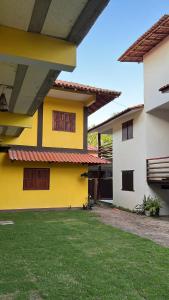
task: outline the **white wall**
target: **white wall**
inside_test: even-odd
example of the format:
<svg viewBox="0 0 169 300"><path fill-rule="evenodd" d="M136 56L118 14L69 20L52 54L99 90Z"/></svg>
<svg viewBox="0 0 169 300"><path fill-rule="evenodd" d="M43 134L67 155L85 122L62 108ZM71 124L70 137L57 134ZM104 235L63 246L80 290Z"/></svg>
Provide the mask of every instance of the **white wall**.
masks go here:
<svg viewBox="0 0 169 300"><path fill-rule="evenodd" d="M147 158L160 157L165 156L169 156L169 111L167 110L158 110L151 113L147 113L145 114L146 126L146 150Z"/></svg>
<svg viewBox="0 0 169 300"><path fill-rule="evenodd" d="M147 113L145 114L146 134L146 154L147 158L164 157L165 157L169 156L169 111L167 110L158 110L151 113L153 114ZM162 205L160 212L161 215L169 214L169 190L165 189L161 189L161 185L159 184L153 185L155 184L149 184L151 185L147 185L147 189L146 194L148 195L157 196L161 201L161 207Z"/></svg>
<svg viewBox="0 0 169 300"><path fill-rule="evenodd" d="M159 93L159 88L169 83L169 37L165 39L160 43L160 44L155 47L149 52L144 57L144 91L145 111L149 111L167 102L169 102L169 93L164 93L163 95L160 91Z"/></svg>
<svg viewBox="0 0 169 300"><path fill-rule="evenodd" d="M159 92L159 88L169 83L169 37L162 41L159 45L153 48L148 54L144 56L144 97L145 111L150 113L146 113L145 117L146 135L146 157L149 158L158 157L169 156L169 93L164 93ZM169 190L163 190L160 185L149 184L151 185L147 185L147 189L146 194L159 197L162 203L161 214L169 214Z"/></svg>
<svg viewBox="0 0 169 300"><path fill-rule="evenodd" d="M128 116L124 116L114 122L113 127L113 202L115 205L124 207L133 210L137 203L142 203L144 195L146 191L146 164L145 141L145 114L143 109L141 111L133 113ZM122 191L122 170L134 170L134 191ZM133 119L133 139L122 141L122 123L131 119Z"/></svg>

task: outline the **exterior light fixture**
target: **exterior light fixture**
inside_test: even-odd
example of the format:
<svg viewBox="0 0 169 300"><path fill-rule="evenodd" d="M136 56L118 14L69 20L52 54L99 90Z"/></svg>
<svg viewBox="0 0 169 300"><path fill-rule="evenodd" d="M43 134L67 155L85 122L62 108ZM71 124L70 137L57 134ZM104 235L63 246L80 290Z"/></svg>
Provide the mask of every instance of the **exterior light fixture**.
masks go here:
<svg viewBox="0 0 169 300"><path fill-rule="evenodd" d="M5 95L6 94L2 92L0 96L0 112L8 112L9 110L9 109Z"/></svg>
<svg viewBox="0 0 169 300"><path fill-rule="evenodd" d="M9 110L9 108L6 98L4 91L4 89L12 89L13 87L9 85L1 84L0 82L0 87L2 87L2 91L0 97L0 112L8 112Z"/></svg>
<svg viewBox="0 0 169 300"><path fill-rule="evenodd" d="M83 174L82 172L81 177L87 178L88 177L88 173L86 172L84 173Z"/></svg>

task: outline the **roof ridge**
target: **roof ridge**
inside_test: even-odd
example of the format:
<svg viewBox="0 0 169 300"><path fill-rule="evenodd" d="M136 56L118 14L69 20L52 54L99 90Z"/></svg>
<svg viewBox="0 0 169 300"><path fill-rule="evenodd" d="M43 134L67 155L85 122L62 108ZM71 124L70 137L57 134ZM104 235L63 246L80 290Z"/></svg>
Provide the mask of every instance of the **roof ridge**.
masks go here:
<svg viewBox="0 0 169 300"><path fill-rule="evenodd" d="M144 108L144 104L139 104L137 105L131 106L122 111L117 113L111 117L97 125L92 128L91 128L87 131L89 132L97 128L106 124L111 121L112 121L117 118L133 110L138 109Z"/></svg>
<svg viewBox="0 0 169 300"><path fill-rule="evenodd" d="M108 88L101 88L93 85L89 85L87 84L81 83L70 81L61 80L57 79L56 81L55 79L54 86L60 85L65 86L63 85L70 87L70 88L77 87L87 89L87 88L93 90L91 89L95 90L108 92L112 93L116 93L120 95L122 93L115 90L112 90Z"/></svg>

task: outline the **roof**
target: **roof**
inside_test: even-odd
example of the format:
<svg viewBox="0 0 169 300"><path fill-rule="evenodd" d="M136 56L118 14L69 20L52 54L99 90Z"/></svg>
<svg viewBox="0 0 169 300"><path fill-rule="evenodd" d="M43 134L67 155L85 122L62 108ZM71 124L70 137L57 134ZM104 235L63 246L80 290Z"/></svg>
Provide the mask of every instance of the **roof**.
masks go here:
<svg viewBox="0 0 169 300"><path fill-rule="evenodd" d="M81 92L83 93L96 95L96 102L92 103L89 107L88 105L88 114L90 114L96 111L103 106L121 95L121 92L116 91L112 90L99 88L91 86L73 82L69 82L60 80L56 80L54 83L52 88L57 89L67 90L72 92Z"/></svg>
<svg viewBox="0 0 169 300"><path fill-rule="evenodd" d="M167 37L168 37L169 33L169 15L165 15L157 22L147 31L139 38L136 41L132 46L127 49L124 54L120 56L119 61L124 62L142 62L143 60L144 55L148 53L150 50L156 46Z"/></svg>
<svg viewBox="0 0 169 300"><path fill-rule="evenodd" d="M92 132L96 130L96 129L101 127L101 126L105 125L110 122L130 112L133 112L144 108L144 104L138 104L140 105L136 105L128 108L116 114L112 117L101 123L97 125L92 128L89 129L88 132Z"/></svg>
<svg viewBox="0 0 169 300"><path fill-rule="evenodd" d="M167 84L163 86L158 90L163 93L169 92L169 84Z"/></svg>
<svg viewBox="0 0 169 300"><path fill-rule="evenodd" d="M15 161L39 162L44 162L65 163L86 164L105 164L109 163L105 160L86 153L69 153L55 152L43 151L17 150L11 149L8 151L10 160Z"/></svg>
<svg viewBox="0 0 169 300"><path fill-rule="evenodd" d="M88 145L88 151L96 151L97 153L98 149L96 146Z"/></svg>

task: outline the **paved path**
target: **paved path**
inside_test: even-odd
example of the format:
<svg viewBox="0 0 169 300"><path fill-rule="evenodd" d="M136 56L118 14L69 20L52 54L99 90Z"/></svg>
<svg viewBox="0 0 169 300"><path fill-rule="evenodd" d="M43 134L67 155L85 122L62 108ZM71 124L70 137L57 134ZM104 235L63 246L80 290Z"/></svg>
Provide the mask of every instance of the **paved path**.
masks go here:
<svg viewBox="0 0 169 300"><path fill-rule="evenodd" d="M164 246L169 247L169 217L152 218L150 217L141 216L133 213L127 212L114 208L95 207L92 212L94 212L100 216L101 220L105 223L124 230L152 240L159 244L163 245Z"/></svg>

